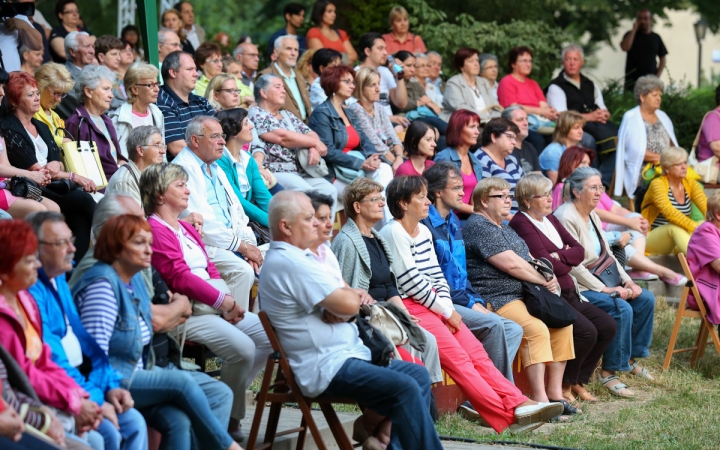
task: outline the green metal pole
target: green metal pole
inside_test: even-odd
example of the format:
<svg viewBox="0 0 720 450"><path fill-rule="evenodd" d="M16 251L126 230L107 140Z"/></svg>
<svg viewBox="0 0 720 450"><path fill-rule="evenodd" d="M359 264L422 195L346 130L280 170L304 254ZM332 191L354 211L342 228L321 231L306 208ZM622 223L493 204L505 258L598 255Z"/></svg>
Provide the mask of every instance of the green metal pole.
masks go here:
<svg viewBox="0 0 720 450"><path fill-rule="evenodd" d="M157 4L156 0L138 0L138 13L140 24L140 30L146 59L149 64L157 67L159 62L158 51L158 23Z"/></svg>

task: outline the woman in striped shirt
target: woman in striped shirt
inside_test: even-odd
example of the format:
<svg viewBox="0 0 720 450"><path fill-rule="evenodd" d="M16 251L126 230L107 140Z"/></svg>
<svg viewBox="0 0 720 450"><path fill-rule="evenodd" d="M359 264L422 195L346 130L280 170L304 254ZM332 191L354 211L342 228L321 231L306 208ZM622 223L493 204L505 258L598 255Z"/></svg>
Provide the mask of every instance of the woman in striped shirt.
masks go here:
<svg viewBox="0 0 720 450"><path fill-rule="evenodd" d="M430 231L420 221L428 216L430 202L427 197L427 181L422 177L402 176L394 179L386 188L388 206L394 218L379 233L386 241L392 255L392 270L397 275L398 290L409 313L420 319L419 324L436 337L442 367L460 387L478 414L478 420L483 421L499 433L508 428L514 432L538 428L547 420L561 413L564 407L558 403L539 403L528 399L496 369L482 345L462 322L462 318L454 309L448 285L438 264Z"/></svg>
<svg viewBox="0 0 720 450"><path fill-rule="evenodd" d="M669 147L661 153L660 159L663 175L653 180L650 185L642 203L641 214L650 222L650 231L647 236L646 251L651 254L662 254L666 255L681 252L686 254L689 240L696 227L704 220L707 206L707 198L701 185L697 180L688 177L687 159L688 155L687 151L679 147ZM701 213L694 221L692 217L692 207L693 203Z"/></svg>

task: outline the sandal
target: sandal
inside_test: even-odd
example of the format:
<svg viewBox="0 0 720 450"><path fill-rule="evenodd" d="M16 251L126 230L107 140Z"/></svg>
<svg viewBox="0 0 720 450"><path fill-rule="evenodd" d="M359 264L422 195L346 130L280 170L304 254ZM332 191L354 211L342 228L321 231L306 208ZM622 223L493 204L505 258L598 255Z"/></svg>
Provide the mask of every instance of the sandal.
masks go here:
<svg viewBox="0 0 720 450"><path fill-rule="evenodd" d="M564 400L557 400L549 399L550 402L554 402L562 404L564 409L561 415L564 416L568 416L578 414L582 414L582 410L571 405L570 403L563 399Z"/></svg>
<svg viewBox="0 0 720 450"><path fill-rule="evenodd" d="M574 403L578 400L577 399L573 394L573 393L570 387L569 386L566 390L563 386L562 395L563 393L563 399L567 401L569 403Z"/></svg>
<svg viewBox="0 0 720 450"><path fill-rule="evenodd" d="M630 364L631 369L629 373L637 377L650 381L655 381L654 377L644 368L639 366L638 361L636 361Z"/></svg>
<svg viewBox="0 0 720 450"><path fill-rule="evenodd" d="M634 393L628 389L628 386L620 381L616 375L611 375L607 377L603 377L599 376L599 381L610 393L619 397L628 398L634 397ZM607 385L610 383L617 380L619 383L612 385ZM623 393L624 390L627 393Z"/></svg>
<svg viewBox="0 0 720 450"><path fill-rule="evenodd" d="M576 388L572 385L571 388L572 392L576 394L578 398L585 402L594 403L598 401L596 397L592 395L589 391L585 390L580 390Z"/></svg>

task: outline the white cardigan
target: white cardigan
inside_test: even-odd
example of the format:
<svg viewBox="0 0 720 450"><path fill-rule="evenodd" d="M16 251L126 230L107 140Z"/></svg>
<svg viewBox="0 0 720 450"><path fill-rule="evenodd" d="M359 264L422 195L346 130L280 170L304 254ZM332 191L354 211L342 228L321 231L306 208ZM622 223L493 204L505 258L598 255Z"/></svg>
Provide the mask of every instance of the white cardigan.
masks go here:
<svg viewBox="0 0 720 450"><path fill-rule="evenodd" d="M109 113L110 118L116 131L119 145L123 154L127 155L127 140L132 129L132 105L129 103L124 103L121 107ZM165 134L164 117L158 106L154 104L149 104L148 109L152 117L154 126L160 129L163 142L165 142Z"/></svg>
<svg viewBox="0 0 720 450"><path fill-rule="evenodd" d="M647 148L647 134L640 110L640 105L624 113L618 135L618 143L616 153L616 162L615 185L613 195L617 197L622 196L624 189L630 199L634 197L643 163L644 157ZM674 145L678 146L671 119L662 111L657 109L656 113L661 123L670 137Z"/></svg>
<svg viewBox="0 0 720 450"><path fill-rule="evenodd" d="M215 214L206 197L206 184L202 169L195 156L189 148L185 146L171 163L181 165L187 172L189 176L187 186L191 193L188 202L188 207L180 216L184 217L195 211L203 216L203 241L206 245L208 256L213 259L217 248L236 251L243 240L256 246L256 239L254 233L248 225L249 221L223 170L217 166L217 176L224 188L231 218L231 228L227 228L221 221L217 220Z"/></svg>

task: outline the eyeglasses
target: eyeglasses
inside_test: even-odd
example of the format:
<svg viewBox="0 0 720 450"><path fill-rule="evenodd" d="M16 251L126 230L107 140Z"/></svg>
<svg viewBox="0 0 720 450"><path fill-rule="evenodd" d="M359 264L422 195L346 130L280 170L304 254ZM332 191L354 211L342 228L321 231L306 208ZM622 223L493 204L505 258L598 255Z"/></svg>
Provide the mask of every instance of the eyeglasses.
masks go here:
<svg viewBox="0 0 720 450"><path fill-rule="evenodd" d="M450 191L458 192L463 190L464 188L464 186L462 185L457 185L452 187L448 187L446 188L452 190Z"/></svg>
<svg viewBox="0 0 720 450"><path fill-rule="evenodd" d="M380 196L378 197L372 197L368 199L364 199L359 201L360 203L364 202L368 202L376 204L380 202L384 202L383 203L387 200L386 199L384 196Z"/></svg>
<svg viewBox="0 0 720 450"><path fill-rule="evenodd" d="M160 151L168 149L166 148L168 147L164 144L160 143L161 144L149 144L141 146L141 147L145 148L146 147L155 147Z"/></svg>
<svg viewBox="0 0 720 450"><path fill-rule="evenodd" d="M140 86L145 87L151 89L155 89L160 87L160 83L156 82L152 83L144 84L136 84L136 86Z"/></svg>
<svg viewBox="0 0 720 450"><path fill-rule="evenodd" d="M62 14L79 14L79 10L77 9L73 9L71 10L63 11Z"/></svg>
<svg viewBox="0 0 720 450"><path fill-rule="evenodd" d="M208 136L203 134L195 135L198 137L208 137L210 140L214 141L225 140L227 136L225 135L227 134L217 134L218 133Z"/></svg>
<svg viewBox="0 0 720 450"><path fill-rule="evenodd" d="M517 139L516 135L515 134L504 132L506 133L503 133L508 139L512 141L516 141Z"/></svg>
<svg viewBox="0 0 720 450"><path fill-rule="evenodd" d="M492 198L496 198L500 199L504 202L509 201L507 200L512 201L514 198L514 196L510 194L506 195L499 194L497 195L490 195L487 197Z"/></svg>
<svg viewBox="0 0 720 450"><path fill-rule="evenodd" d="M345 79L340 81L348 85L354 85L356 84L354 80L352 79Z"/></svg>
<svg viewBox="0 0 720 450"><path fill-rule="evenodd" d="M73 236L69 239L63 239L55 242L39 241L40 244L46 245L59 248L61 249L66 248L70 245L75 244L76 238L77 237Z"/></svg>
<svg viewBox="0 0 720 450"><path fill-rule="evenodd" d="M594 193L600 192L601 193L605 192L606 189L605 186L601 185L591 185L593 186L588 186L584 189L586 189L591 192Z"/></svg>
<svg viewBox="0 0 720 450"><path fill-rule="evenodd" d="M207 59L205 62L205 63L216 64L220 63L223 60L219 59Z"/></svg>
<svg viewBox="0 0 720 450"><path fill-rule="evenodd" d="M67 93L57 92L54 91L49 88L48 87L48 92L54 97L61 98L59 99L63 99L68 95Z"/></svg>
<svg viewBox="0 0 720 450"><path fill-rule="evenodd" d="M242 56L252 58L259 58L259 53L246 53L244 54L240 55Z"/></svg>
<svg viewBox="0 0 720 450"><path fill-rule="evenodd" d="M218 89L215 91L220 92L226 92L232 94L239 94L240 92L240 90L236 88L234 89Z"/></svg>
<svg viewBox="0 0 720 450"><path fill-rule="evenodd" d="M520 59L516 60L516 63L527 63L532 64L533 62L533 60L531 59Z"/></svg>
<svg viewBox="0 0 720 450"><path fill-rule="evenodd" d="M179 43L162 43L161 46L168 46L174 48L181 48L181 44Z"/></svg>
<svg viewBox="0 0 720 450"><path fill-rule="evenodd" d="M546 200L550 199L552 196L551 192L547 192L541 195L537 195L533 196L533 199L537 199L540 198Z"/></svg>

